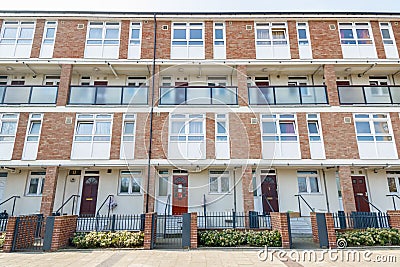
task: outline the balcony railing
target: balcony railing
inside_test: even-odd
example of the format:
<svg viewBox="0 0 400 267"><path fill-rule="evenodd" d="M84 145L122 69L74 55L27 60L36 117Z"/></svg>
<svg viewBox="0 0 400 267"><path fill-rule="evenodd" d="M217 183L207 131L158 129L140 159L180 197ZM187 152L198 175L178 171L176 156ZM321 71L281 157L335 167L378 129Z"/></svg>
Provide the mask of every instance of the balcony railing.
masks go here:
<svg viewBox="0 0 400 267"><path fill-rule="evenodd" d="M160 87L160 99L159 104L162 105L238 105L237 87Z"/></svg>
<svg viewBox="0 0 400 267"><path fill-rule="evenodd" d="M69 104L72 105L148 105L148 87L112 86L71 86L70 91Z"/></svg>
<svg viewBox="0 0 400 267"><path fill-rule="evenodd" d="M363 105L368 104L374 105L387 104L400 104L400 86L339 86L338 89L340 104L343 105L355 105L359 104Z"/></svg>
<svg viewBox="0 0 400 267"><path fill-rule="evenodd" d="M267 87L249 87L249 104L252 105L325 105L329 104L327 96L326 86L269 86Z"/></svg>
<svg viewBox="0 0 400 267"><path fill-rule="evenodd" d="M0 86L0 104L14 105L23 104L56 104L58 90L58 86Z"/></svg>

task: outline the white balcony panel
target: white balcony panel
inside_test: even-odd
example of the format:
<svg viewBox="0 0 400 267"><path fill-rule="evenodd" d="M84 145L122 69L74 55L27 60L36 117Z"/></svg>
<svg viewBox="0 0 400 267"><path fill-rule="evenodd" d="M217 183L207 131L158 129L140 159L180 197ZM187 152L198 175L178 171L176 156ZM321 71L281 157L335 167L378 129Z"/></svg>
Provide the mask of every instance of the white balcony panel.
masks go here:
<svg viewBox="0 0 400 267"><path fill-rule="evenodd" d="M206 152L205 154L206 149L205 146L205 142L189 142L187 148L187 158L190 159L205 159L206 157Z"/></svg>
<svg viewBox="0 0 400 267"><path fill-rule="evenodd" d="M358 147L360 159L376 159L377 157L377 153L375 147L375 143L373 142L358 142Z"/></svg>
<svg viewBox="0 0 400 267"><path fill-rule="evenodd" d="M15 57L18 58L30 58L31 50L32 45L30 44L18 44L15 49Z"/></svg>
<svg viewBox="0 0 400 267"><path fill-rule="evenodd" d="M186 142L169 142L168 146L169 148L169 153L168 157L172 159L186 159L187 153L187 146Z"/></svg>
<svg viewBox="0 0 400 267"><path fill-rule="evenodd" d="M205 59L205 57L204 46L189 46L188 49L188 59Z"/></svg>
<svg viewBox="0 0 400 267"><path fill-rule="evenodd" d="M74 142L72 147L71 158L72 159L91 159L92 151L92 146L91 142Z"/></svg>
<svg viewBox="0 0 400 267"><path fill-rule="evenodd" d="M120 158L123 159L134 159L134 152L135 146L134 148L135 143L133 142L125 142L123 141L121 145Z"/></svg>
<svg viewBox="0 0 400 267"><path fill-rule="evenodd" d="M230 157L229 142L226 142L216 141L215 146L215 155L217 159L229 159Z"/></svg>
<svg viewBox="0 0 400 267"><path fill-rule="evenodd" d="M104 46L102 58L107 58L118 59L119 57L119 45L106 45L108 46Z"/></svg>
<svg viewBox="0 0 400 267"><path fill-rule="evenodd" d="M393 142L380 142L376 144L377 148L377 154L378 152L377 158L380 159L398 159L396 148Z"/></svg>
<svg viewBox="0 0 400 267"><path fill-rule="evenodd" d="M299 143L297 142L282 142L280 151L281 153L280 158L283 159L301 159Z"/></svg>
<svg viewBox="0 0 400 267"><path fill-rule="evenodd" d="M101 45L90 45L86 46L85 51L84 57L87 58L102 58L103 48L103 46Z"/></svg>
<svg viewBox="0 0 400 267"><path fill-rule="evenodd" d="M54 45L55 44L42 44L40 52L40 58L51 58L53 57Z"/></svg>
<svg viewBox="0 0 400 267"><path fill-rule="evenodd" d="M92 153L92 158L95 159L109 159L110 157L110 153L111 143L109 142L95 142L94 144L93 142Z"/></svg>
<svg viewBox="0 0 400 267"><path fill-rule="evenodd" d="M14 143L15 142L0 142L0 152L1 150L0 156L0 160L11 160L13 151Z"/></svg>
<svg viewBox="0 0 400 267"><path fill-rule="evenodd" d="M357 46L355 45L349 45L341 44L342 48L343 58L359 58L359 51Z"/></svg>
<svg viewBox="0 0 400 267"><path fill-rule="evenodd" d="M226 50L225 46L217 45L215 46L214 47L214 59L226 59Z"/></svg>
<svg viewBox="0 0 400 267"><path fill-rule="evenodd" d="M171 48L171 59L187 59L188 57L188 51L187 46L180 46L172 45Z"/></svg>
<svg viewBox="0 0 400 267"><path fill-rule="evenodd" d="M386 56L386 58L394 58L398 59L399 57L398 51L396 45L390 44L385 44L384 47L385 52Z"/></svg>
<svg viewBox="0 0 400 267"><path fill-rule="evenodd" d="M256 58L259 59L272 59L273 57L273 50L271 46L268 46L256 45Z"/></svg>
<svg viewBox="0 0 400 267"><path fill-rule="evenodd" d="M314 159L325 159L325 153L323 143L319 141L310 141L310 148L311 158Z"/></svg>
<svg viewBox="0 0 400 267"><path fill-rule="evenodd" d="M5 44L1 44L0 47L0 58L12 58L16 57L14 55L15 46L14 44L10 45Z"/></svg>
<svg viewBox="0 0 400 267"><path fill-rule="evenodd" d="M264 159L271 159L275 158L279 155L281 154L280 151L280 147L278 143L274 142L263 142L262 150L262 154Z"/></svg>
<svg viewBox="0 0 400 267"><path fill-rule="evenodd" d="M359 57L362 58L377 58L377 55L376 50L374 45L360 45L359 48L360 53Z"/></svg>
<svg viewBox="0 0 400 267"><path fill-rule="evenodd" d="M38 149L39 143L37 142L25 142L24 149L22 157L22 160L36 160L37 156Z"/></svg>
<svg viewBox="0 0 400 267"><path fill-rule="evenodd" d="M311 46L309 45L299 45L299 55L300 59L312 59L312 53Z"/></svg>
<svg viewBox="0 0 400 267"><path fill-rule="evenodd" d="M350 45L342 44L342 48L343 58L377 58L377 55L376 50L374 45L358 45L360 46L354 45Z"/></svg>
<svg viewBox="0 0 400 267"><path fill-rule="evenodd" d="M288 45L283 45L281 46L273 46L273 58L276 59L290 59L291 57L290 53L290 49Z"/></svg>
<svg viewBox="0 0 400 267"><path fill-rule="evenodd" d="M141 46L139 45L129 45L128 50L128 58L131 59L140 59L141 55Z"/></svg>

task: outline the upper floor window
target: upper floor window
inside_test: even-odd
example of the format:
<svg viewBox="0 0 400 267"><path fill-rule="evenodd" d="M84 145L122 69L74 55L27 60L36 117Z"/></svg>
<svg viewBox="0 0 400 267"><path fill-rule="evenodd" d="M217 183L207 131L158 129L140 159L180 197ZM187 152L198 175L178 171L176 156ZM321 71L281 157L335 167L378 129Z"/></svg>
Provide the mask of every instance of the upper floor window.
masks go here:
<svg viewBox="0 0 400 267"><path fill-rule="evenodd" d="M322 138L322 131L320 121L319 114L311 113L312 114L307 114L307 126L309 138L310 151L312 160L313 159L324 159L325 157L324 144Z"/></svg>
<svg viewBox="0 0 400 267"><path fill-rule="evenodd" d="M400 193L400 172L398 171L387 171L387 177L388 189L389 193Z"/></svg>
<svg viewBox="0 0 400 267"><path fill-rule="evenodd" d="M34 114L30 114L30 118L28 124L27 132L25 142L22 158L24 160L36 160L39 145L39 141L41 132L43 116L43 114L39 114L33 113Z"/></svg>
<svg viewBox="0 0 400 267"><path fill-rule="evenodd" d="M290 52L288 42L287 26L286 23L256 23L256 55L257 59L280 59L290 58Z"/></svg>
<svg viewBox="0 0 400 267"><path fill-rule="evenodd" d="M128 52L128 58L139 59L141 54L141 23L139 22L131 22L130 27L129 43Z"/></svg>
<svg viewBox="0 0 400 267"><path fill-rule="evenodd" d="M214 58L217 59L222 59L226 58L226 45L225 24L222 22L216 22L218 23L214 23Z"/></svg>
<svg viewBox="0 0 400 267"><path fill-rule="evenodd" d="M57 27L57 22L55 21L46 21L43 36L42 44L40 52L40 57L43 58L52 58L53 54L55 40Z"/></svg>
<svg viewBox="0 0 400 267"><path fill-rule="evenodd" d="M89 22L86 44L85 53L85 58L119 58L120 29L120 22Z"/></svg>
<svg viewBox="0 0 400 267"><path fill-rule="evenodd" d="M297 25L298 47L299 45L299 55L300 59L311 58L312 58L311 43L310 45L309 34L308 23L306 22L298 22Z"/></svg>
<svg viewBox="0 0 400 267"><path fill-rule="evenodd" d="M377 56L373 41L372 32L371 28L369 23L365 22L359 22L353 23L339 23L339 29L343 55L344 58L376 58Z"/></svg>
<svg viewBox="0 0 400 267"><path fill-rule="evenodd" d="M1 114L0 112L0 152L1 150L0 156L0 160L10 160L12 156L15 138L17 129L18 119L19 118L18 114L12 113L5 113Z"/></svg>
<svg viewBox="0 0 400 267"><path fill-rule="evenodd" d="M135 132L136 126L135 115L133 114L125 114L124 117L122 133L121 149L120 156L121 159L133 159L134 157L135 143Z"/></svg>
<svg viewBox="0 0 400 267"><path fill-rule="evenodd" d="M230 158L230 145L229 141L228 124L228 118L227 114L216 114L215 117L215 155L217 159L225 159Z"/></svg>
<svg viewBox="0 0 400 267"><path fill-rule="evenodd" d="M205 56L204 51L204 23L173 23L172 34L171 59L189 59L204 59Z"/></svg>
<svg viewBox="0 0 400 267"><path fill-rule="evenodd" d="M392 28L390 22L381 22L380 25L381 34L384 46L384 47L386 58L399 58L398 52Z"/></svg>
<svg viewBox="0 0 400 267"><path fill-rule="evenodd" d="M3 24L0 37L0 58L14 58L12 57L21 58L29 58L33 41L35 26L35 22L31 21L4 21Z"/></svg>

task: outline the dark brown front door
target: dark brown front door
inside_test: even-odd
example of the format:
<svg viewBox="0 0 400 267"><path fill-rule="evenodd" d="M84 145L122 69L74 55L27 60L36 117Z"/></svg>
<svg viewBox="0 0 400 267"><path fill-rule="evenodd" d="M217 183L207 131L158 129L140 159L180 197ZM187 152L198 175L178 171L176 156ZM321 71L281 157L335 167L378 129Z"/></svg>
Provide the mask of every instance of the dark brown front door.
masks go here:
<svg viewBox="0 0 400 267"><path fill-rule="evenodd" d="M261 176L262 181L263 181L261 185L262 193L263 211L267 213L276 211L275 212L279 211L278 196L277 189L276 176L274 175L268 175L266 176ZM268 204L268 201L271 206L271 208Z"/></svg>
<svg viewBox="0 0 400 267"><path fill-rule="evenodd" d="M99 177L93 176L88 176L84 177L81 202L80 213L82 215L95 215L97 198L98 188Z"/></svg>
<svg viewBox="0 0 400 267"><path fill-rule="evenodd" d="M175 175L177 176L173 176L173 188L172 209L172 214L175 215L180 215L188 212L188 176L186 175Z"/></svg>
<svg viewBox="0 0 400 267"><path fill-rule="evenodd" d="M369 207L367 190L364 176L352 176L352 181L354 196L356 204L356 207L357 211L362 212L370 212L370 207Z"/></svg>

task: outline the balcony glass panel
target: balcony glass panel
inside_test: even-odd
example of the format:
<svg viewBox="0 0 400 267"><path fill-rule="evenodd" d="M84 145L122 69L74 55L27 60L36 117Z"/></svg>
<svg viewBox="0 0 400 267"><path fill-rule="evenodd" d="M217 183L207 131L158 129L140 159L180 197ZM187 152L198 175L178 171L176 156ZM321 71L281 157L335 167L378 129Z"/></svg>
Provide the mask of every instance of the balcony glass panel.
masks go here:
<svg viewBox="0 0 400 267"><path fill-rule="evenodd" d="M71 87L70 95L70 99L69 103L72 104L94 104L95 100L96 88L94 87Z"/></svg>
<svg viewBox="0 0 400 267"><path fill-rule="evenodd" d="M96 100L96 104L120 104L121 102L121 98L122 88L120 87L97 87Z"/></svg>
<svg viewBox="0 0 400 267"><path fill-rule="evenodd" d="M249 96L250 104L261 105L271 104L272 106L274 103L274 88L272 87L250 87L249 90Z"/></svg>
<svg viewBox="0 0 400 267"><path fill-rule="evenodd" d="M389 88L387 87L378 87L373 86L375 87L364 87L365 93L366 102L372 104L390 104L391 102L389 92Z"/></svg>
<svg viewBox="0 0 400 267"><path fill-rule="evenodd" d="M161 94L160 104L165 105L175 105L182 104L184 103L186 98L185 94L186 88L161 88L160 92Z"/></svg>
<svg viewBox="0 0 400 267"><path fill-rule="evenodd" d="M212 104L222 104L233 105L237 104L237 97L236 88L212 88Z"/></svg>
<svg viewBox="0 0 400 267"><path fill-rule="evenodd" d="M122 104L130 104L143 105L147 105L148 103L148 88L146 87L124 87L123 90L123 97Z"/></svg>
<svg viewBox="0 0 400 267"><path fill-rule="evenodd" d="M327 99L325 87L305 86L307 87L302 86L300 89L302 101L303 104L328 104Z"/></svg>
<svg viewBox="0 0 400 267"><path fill-rule="evenodd" d="M276 105L277 104L300 104L300 97L299 88L297 87L277 87L279 88L275 88Z"/></svg>
<svg viewBox="0 0 400 267"><path fill-rule="evenodd" d="M227 88L223 87L219 88L207 87L184 87L170 88L164 87L160 89L161 96L160 105L177 105L181 104L194 105L232 105L237 105L237 88Z"/></svg>
<svg viewBox="0 0 400 267"><path fill-rule="evenodd" d="M0 103L3 103L3 97L5 89L5 87L0 87Z"/></svg>
<svg viewBox="0 0 400 267"><path fill-rule="evenodd" d="M211 95L210 97L211 88L187 88L187 99L186 104L194 104L192 105L201 104L210 104L211 102Z"/></svg>
<svg viewBox="0 0 400 267"><path fill-rule="evenodd" d="M339 95L341 104L363 104L365 103L362 86L358 86L360 87L338 87Z"/></svg>
<svg viewBox="0 0 400 267"><path fill-rule="evenodd" d="M400 104L400 87L390 87L390 91L393 103L394 104Z"/></svg>
<svg viewBox="0 0 400 267"><path fill-rule="evenodd" d="M58 87L32 87L31 99L30 103L33 104L54 104L56 103Z"/></svg>
<svg viewBox="0 0 400 267"><path fill-rule="evenodd" d="M30 87L24 87L20 86L22 87L7 87L7 89L4 96L4 103L7 104L25 104L29 103Z"/></svg>

